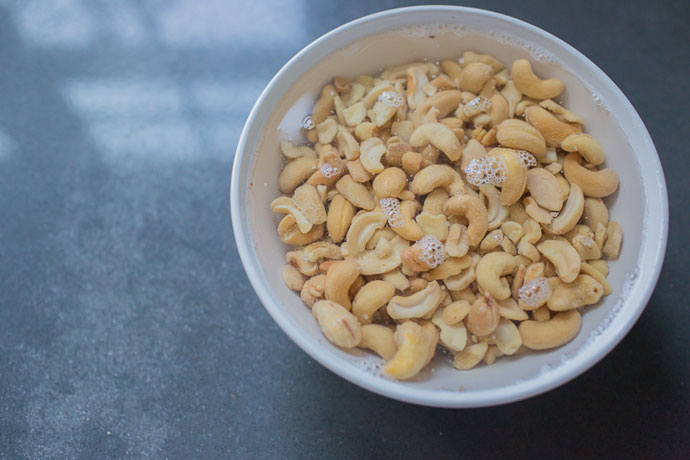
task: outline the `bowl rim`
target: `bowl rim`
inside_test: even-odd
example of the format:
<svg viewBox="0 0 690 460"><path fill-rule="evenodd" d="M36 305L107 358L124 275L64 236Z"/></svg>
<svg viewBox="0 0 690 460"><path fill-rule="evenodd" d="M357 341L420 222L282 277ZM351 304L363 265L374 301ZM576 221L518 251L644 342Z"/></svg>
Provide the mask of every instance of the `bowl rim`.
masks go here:
<svg viewBox="0 0 690 460"><path fill-rule="evenodd" d="M460 408L485 407L522 400L551 390L577 377L596 364L618 344L634 325L649 301L661 271L667 243L669 216L667 190L661 162L649 132L631 103L614 82L595 64L575 48L552 34L517 18L487 10L467 7L434 5L389 9L355 19L328 32L307 45L284 64L266 86L252 108L239 138L232 169L230 188L230 209L236 246L248 278L255 292L270 315L287 336L312 358L337 375L361 387L383 396L406 402L433 407ZM647 235L643 239L647 244L645 253L640 253L639 259L646 255L649 269L635 284L634 295L625 300L625 306L630 310L623 323L618 323L615 331L609 330L605 337L600 337L596 347L591 347L552 371L536 378L502 387L483 390L454 391L436 390L410 387L369 374L342 360L335 360L309 336L303 333L291 317L268 293L273 289L263 277L258 261L253 254L250 235L245 231L239 189L241 175L248 172L240 170L244 157L253 153L247 151L250 130L277 82L305 56L334 37L352 28L393 16L415 15L419 13L470 13L508 22L541 36L566 50L598 76L623 105L630 117L632 125L646 141L645 150L649 151L649 158L656 170L656 184L647 188L647 211L652 203L656 219L647 219ZM650 192L658 192L653 201L649 201ZM649 239L650 229L657 239ZM383 26L376 33L391 29Z"/></svg>

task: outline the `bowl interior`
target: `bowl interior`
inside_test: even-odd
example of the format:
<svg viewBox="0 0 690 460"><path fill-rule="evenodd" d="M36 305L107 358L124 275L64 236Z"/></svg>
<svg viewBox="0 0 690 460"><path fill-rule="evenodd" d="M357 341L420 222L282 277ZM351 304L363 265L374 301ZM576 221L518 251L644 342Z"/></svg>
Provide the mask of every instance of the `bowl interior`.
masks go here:
<svg viewBox="0 0 690 460"><path fill-rule="evenodd" d="M447 406L470 406L503 402L537 393L570 379L595 362L619 341L642 311L658 274L665 241L665 191L663 177L653 144L632 106L606 76L582 55L551 35L517 20L477 10L446 8L425 8L380 14L331 33L304 50L283 69L265 91L251 115L238 150L233 180L233 217L238 242L250 278L268 310L283 328L302 348L335 372L374 391L408 401ZM286 249L275 233L279 218L270 211L269 202L279 195L276 182L282 164L278 146L281 139L305 142L298 129L304 116L308 114L322 86L335 75L378 74L385 67L411 61L456 59L466 50L492 54L509 66L514 59L529 58L538 76L562 78L567 90L558 100L586 120L585 130L600 142L606 154L606 166L614 168L620 177L620 191L607 199L611 218L623 225L624 241L619 259L611 262L609 280L614 292L584 314L582 331L572 342L551 352L534 352L515 358L502 358L491 366L481 366L469 371L456 371L451 365L451 356L438 353L430 366L411 382L391 382L378 376L380 361L365 352L340 350L327 341L299 297L284 286L280 274ZM641 258L651 263L640 264Z"/></svg>

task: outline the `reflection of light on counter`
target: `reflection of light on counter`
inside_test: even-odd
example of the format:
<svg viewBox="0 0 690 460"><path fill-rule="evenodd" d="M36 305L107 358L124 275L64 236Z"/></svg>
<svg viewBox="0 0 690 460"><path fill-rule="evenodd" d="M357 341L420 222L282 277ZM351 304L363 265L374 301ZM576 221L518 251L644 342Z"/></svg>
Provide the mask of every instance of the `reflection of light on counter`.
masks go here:
<svg viewBox="0 0 690 460"><path fill-rule="evenodd" d="M8 158L15 148L15 142L6 134L0 129L0 160Z"/></svg>
<svg viewBox="0 0 690 460"><path fill-rule="evenodd" d="M156 116L181 112L182 102L179 89L166 80L140 79L135 80L102 79L96 80L77 81L69 85L66 90L67 98L75 108L91 117L99 118L117 116Z"/></svg>

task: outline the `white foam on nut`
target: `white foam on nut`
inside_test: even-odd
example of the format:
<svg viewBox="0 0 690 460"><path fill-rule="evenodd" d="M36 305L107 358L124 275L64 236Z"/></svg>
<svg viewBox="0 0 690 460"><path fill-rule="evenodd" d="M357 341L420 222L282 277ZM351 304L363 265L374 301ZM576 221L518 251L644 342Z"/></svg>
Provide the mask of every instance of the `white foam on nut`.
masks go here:
<svg viewBox="0 0 690 460"><path fill-rule="evenodd" d="M333 166L329 163L324 163L320 168L320 170L324 178L328 179L334 177L340 173L341 171L340 169L334 166Z"/></svg>
<svg viewBox="0 0 690 460"><path fill-rule="evenodd" d="M518 156L518 157L523 164L528 167L533 167L537 166L537 162L535 157L531 154L528 152L524 150L517 150L516 152Z"/></svg>
<svg viewBox="0 0 690 460"><path fill-rule="evenodd" d="M544 277L537 277L526 283L519 289L518 294L519 300L526 305L531 307L535 307L542 304L550 298L551 294L550 286L548 280Z"/></svg>
<svg viewBox="0 0 690 460"><path fill-rule="evenodd" d="M491 101L483 96L478 96L471 100L466 104L466 108L472 112L476 110L486 112L491 106Z"/></svg>
<svg viewBox="0 0 690 460"><path fill-rule="evenodd" d="M384 198L379 201L383 212L387 215L388 223L391 228L398 228L404 226L404 221L401 215L401 210L399 201L395 198L390 197L388 198Z"/></svg>
<svg viewBox="0 0 690 460"><path fill-rule="evenodd" d="M398 93L394 91L383 91L378 97L378 102L382 102L384 104L394 108L398 108L402 106L403 101L402 96Z"/></svg>
<svg viewBox="0 0 690 460"><path fill-rule="evenodd" d="M429 267L434 268L440 265L445 259L445 252L443 243L434 235L426 235L414 244L423 248L420 257L421 260L426 263Z"/></svg>
<svg viewBox="0 0 690 460"><path fill-rule="evenodd" d="M311 130L315 128L315 125L312 119L311 115L306 115L308 116L305 116L301 123L302 127L306 130Z"/></svg>
<svg viewBox="0 0 690 460"><path fill-rule="evenodd" d="M501 185L505 180L507 169L505 163L501 158L485 156L480 158L472 159L464 171L468 182L476 187L480 187L486 185Z"/></svg>

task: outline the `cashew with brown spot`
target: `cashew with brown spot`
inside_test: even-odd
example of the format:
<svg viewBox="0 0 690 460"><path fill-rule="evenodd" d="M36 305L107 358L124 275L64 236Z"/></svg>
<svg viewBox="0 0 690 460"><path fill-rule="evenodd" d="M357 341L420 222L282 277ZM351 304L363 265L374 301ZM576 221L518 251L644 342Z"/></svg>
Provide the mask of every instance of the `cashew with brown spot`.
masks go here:
<svg viewBox="0 0 690 460"><path fill-rule="evenodd" d="M312 312L326 338L335 345L345 348L352 348L358 345L361 339L361 330L360 325L356 318L341 305L335 302L328 300L321 300L316 302L312 308Z"/></svg>

